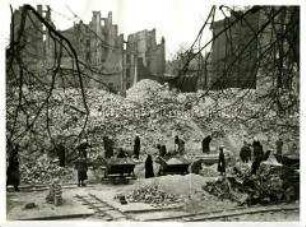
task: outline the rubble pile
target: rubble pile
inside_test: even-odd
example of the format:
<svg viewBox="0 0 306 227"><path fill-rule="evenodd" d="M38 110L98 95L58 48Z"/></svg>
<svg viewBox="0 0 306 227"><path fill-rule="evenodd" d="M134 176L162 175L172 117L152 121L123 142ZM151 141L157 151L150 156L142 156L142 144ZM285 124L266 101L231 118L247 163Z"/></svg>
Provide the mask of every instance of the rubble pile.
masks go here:
<svg viewBox="0 0 306 227"><path fill-rule="evenodd" d="M158 83L158 82L147 79L144 79L135 84L134 86L127 90L126 94L127 100L131 100L130 101L143 103L149 100L150 99L160 91L163 87L163 86Z"/></svg>
<svg viewBox="0 0 306 227"><path fill-rule="evenodd" d="M219 174L217 170L217 164L215 164L210 166L202 165L202 168L199 173L201 176L208 177L215 177L219 176Z"/></svg>
<svg viewBox="0 0 306 227"><path fill-rule="evenodd" d="M196 174L189 174L185 175L169 175L152 178L143 179L140 183L139 181L140 185L135 184L135 189L140 186L153 186L158 185L158 188L169 193L177 195L188 196L196 191L201 191L201 189L202 185L208 180L204 177Z"/></svg>
<svg viewBox="0 0 306 227"><path fill-rule="evenodd" d="M232 201L237 202L240 204L244 203L247 197L247 194L240 192L236 190L233 190L232 186L228 178L219 177L217 180L207 182L202 188L207 192L221 200L228 200Z"/></svg>
<svg viewBox="0 0 306 227"><path fill-rule="evenodd" d="M20 172L21 174L21 182L28 185L39 185L50 184L55 177L61 176L61 180L66 181L64 182L69 182L73 181L73 170L72 170L68 168L59 167L57 163L52 162L46 155L41 155L38 159L32 160L28 159L28 161L22 163Z"/></svg>
<svg viewBox="0 0 306 227"><path fill-rule="evenodd" d="M127 195L126 194L127 201L132 202L142 202L152 204L170 204L177 203L181 202L181 199L176 195L166 191L159 189L159 185L144 185L146 186L142 186L135 190L131 193Z"/></svg>
<svg viewBox="0 0 306 227"><path fill-rule="evenodd" d="M231 169L229 177L220 177L216 180L208 182L203 186L203 189L213 195L218 197L220 199L226 199L237 202L242 205L243 204L251 205L260 204L268 204L277 203L285 201L289 202L298 198L296 189L291 185L285 185L284 183L283 170L284 170L282 165L273 163L267 161L262 163L256 175L250 175L251 169L250 164L238 164ZM285 195L290 192L290 196Z"/></svg>
<svg viewBox="0 0 306 227"><path fill-rule="evenodd" d="M96 153L102 153L103 147L102 138L106 135L111 136L115 143L115 147L122 147L128 150L133 150L133 141L135 134L139 134L141 139L141 154L158 152L155 147L157 143L166 144L168 150L173 150L173 137L178 134L186 143L186 148L193 149L208 133L212 133L221 140L224 138L229 139L233 151L238 153L243 139L263 135L261 140L264 144L274 140L278 131L276 121L272 119L275 114L272 110L266 116L270 116L264 124L259 124L257 120L252 119L247 122L244 120L265 106L265 102L256 100L256 96L252 90L228 89L221 91L208 91L207 95L203 90L196 93L179 93L168 88L167 84L162 85L152 80L141 80L127 91L127 98L94 88L85 89L86 102L90 111L84 133L91 144L96 146L91 150ZM24 152L33 153L46 153L54 148L50 138L49 133L56 142L59 136L64 143L66 150L69 154L73 153L77 142L79 133L83 131L86 118L86 110L84 106L82 94L80 89L71 88L67 89L58 89L54 90L48 104L49 108L48 113L44 108L36 120L35 116L47 93L40 91L24 91L29 103L30 116L20 113L17 120L18 127L16 133L20 134L28 128L27 123L35 119L33 130L40 133L32 135L30 130L26 131L25 135L19 142ZM13 110L18 104L18 96L16 91L15 95L8 97L7 111L13 114ZM27 174L35 180L35 169L31 167L21 167L33 172L33 174ZM8 116L7 125L13 125L14 118ZM290 131L290 141L296 141L294 133ZM49 131L46 130L47 126L46 116L49 115ZM231 105L236 103L243 103L238 105Z"/></svg>

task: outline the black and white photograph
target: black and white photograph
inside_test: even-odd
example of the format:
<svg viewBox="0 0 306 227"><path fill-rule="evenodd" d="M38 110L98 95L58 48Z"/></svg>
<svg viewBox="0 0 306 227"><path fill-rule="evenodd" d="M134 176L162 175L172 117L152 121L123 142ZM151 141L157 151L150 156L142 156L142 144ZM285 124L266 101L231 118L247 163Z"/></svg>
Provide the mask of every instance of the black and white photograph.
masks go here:
<svg viewBox="0 0 306 227"><path fill-rule="evenodd" d="M298 4L254 4L250 1L243 4L209 4L203 0L128 1L95 0L87 1L20 1L1 2L1 8L9 17L0 23L8 28L4 37L3 82L4 106L3 157L3 188L6 199L5 210L7 221L38 221L139 222L301 222L301 113L301 60L302 6Z"/></svg>

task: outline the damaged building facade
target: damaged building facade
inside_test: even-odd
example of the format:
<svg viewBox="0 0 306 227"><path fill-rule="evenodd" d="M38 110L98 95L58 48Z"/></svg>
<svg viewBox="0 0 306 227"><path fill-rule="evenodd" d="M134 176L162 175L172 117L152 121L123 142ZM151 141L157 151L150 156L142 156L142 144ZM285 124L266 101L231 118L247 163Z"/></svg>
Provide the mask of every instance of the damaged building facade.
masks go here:
<svg viewBox="0 0 306 227"><path fill-rule="evenodd" d="M87 83L87 85L91 87L100 87L104 84L115 91L120 90L120 83L116 83L120 81L122 70L122 57L123 55L122 48L124 40L123 38L123 34L118 35L118 27L112 23L112 14L110 11L107 17L103 18L100 11L94 11L90 23L86 24L81 21L72 27L61 32L72 44L76 50L79 58L84 64L80 64L89 76ZM71 59L68 53L65 51L64 58L65 64L70 68L74 66L68 63Z"/></svg>
<svg viewBox="0 0 306 227"><path fill-rule="evenodd" d="M150 30L145 30L129 35L127 41L126 54L127 70L126 74L127 78L127 88L128 88L138 81L144 79L151 79L161 81L164 75L166 62L165 57L165 40L162 36L160 43L157 43L156 38L156 29Z"/></svg>
<svg viewBox="0 0 306 227"><path fill-rule="evenodd" d="M84 77L83 81L85 86L92 87L102 88L106 86L113 92L123 92L138 81L147 78L155 79L163 76L165 69L165 41L163 37L161 43L157 45L156 38L156 32L154 28L152 31L144 30L128 36L127 40L124 40L124 35L118 33L118 25L113 24L112 12L108 12L107 16L103 17L100 11L93 11L91 21L85 24L82 20L65 30L56 30L62 35L71 43L77 54L81 71ZM38 19L34 16L30 14L25 22L25 28L26 34L23 38L30 50L25 53L28 65L38 70L43 70L48 68L52 68L57 61L57 57L60 57L60 68L59 72L61 75L57 77L57 86L74 87L79 85L75 60L72 56L70 51L58 44ZM51 9L47 6L38 5L36 10L48 23L56 29L52 20ZM14 19L11 24L14 29L14 38L18 32L19 26L23 23L20 18L24 7L14 10Z"/></svg>
<svg viewBox="0 0 306 227"><path fill-rule="evenodd" d="M238 19L242 15L241 11L236 14L215 22L211 26L213 37L217 37L213 41L209 58L207 64L207 69L205 77L207 78L206 86L212 89L231 88L256 88L257 59L258 51L258 39L251 40L253 36L249 35L259 30L259 12L251 13L242 18ZM220 35L218 34L227 28L229 28ZM248 45L247 49L244 48Z"/></svg>
<svg viewBox="0 0 306 227"><path fill-rule="evenodd" d="M15 72L20 72L22 69L23 80L29 84L33 83L32 78L28 74L29 71L36 73L39 73L44 63L43 59L45 58L44 45L44 28L42 24L33 13L34 12L28 11L27 18L23 13L23 7L19 7L18 9L14 10L10 27L11 32L10 37L11 42L10 45L14 44L18 44L22 49L21 53L19 58L22 63L23 68L18 66L13 61L13 67ZM39 15L43 16L44 13L42 5L38 5L36 11ZM6 52L6 59L9 60L9 56L15 54ZM10 77L10 74L7 74L7 80L14 79ZM22 37L20 31L20 30L23 30Z"/></svg>

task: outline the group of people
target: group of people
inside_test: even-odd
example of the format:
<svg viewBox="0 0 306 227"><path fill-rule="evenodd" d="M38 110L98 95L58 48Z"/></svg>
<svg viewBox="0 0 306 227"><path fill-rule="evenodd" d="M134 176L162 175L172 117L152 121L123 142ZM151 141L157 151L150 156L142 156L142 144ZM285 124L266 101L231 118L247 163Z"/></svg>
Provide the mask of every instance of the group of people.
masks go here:
<svg viewBox="0 0 306 227"><path fill-rule="evenodd" d="M252 143L252 144L247 143L247 141L244 141L243 145L240 151L240 158L242 162L247 163L251 161L252 161L251 172L251 174L256 174L258 169L260 166L261 162L262 162L268 159L271 153L271 150L266 150L268 151L264 152L263 147L259 140L255 137ZM276 148L276 154L281 155L282 155L283 144L284 144L282 139L280 138L275 142Z"/></svg>
<svg viewBox="0 0 306 227"><path fill-rule="evenodd" d="M76 148L79 152L79 156L75 163L78 175L78 186L86 186L85 182L88 178L87 173L88 169L87 154L87 149L91 147L87 141L82 141ZM104 153L104 157L107 159L111 158L115 156L114 149L115 149L113 140L107 136L104 136L103 139ZM134 140L134 150L133 148L134 153L133 154L134 158L139 159L140 151L140 139L138 135L137 135ZM148 157L145 165L147 166L146 177L150 177L154 176L153 167L152 157ZM126 158L129 156L125 151L123 148L119 148L117 153L116 156L118 158Z"/></svg>
<svg viewBox="0 0 306 227"><path fill-rule="evenodd" d="M87 141L83 141L75 148L78 150L79 156L75 163L78 174L78 186L86 186L85 182L88 178L87 173L88 169L87 156L87 150L90 146ZM116 155L115 152L114 141L107 136L103 137L104 154L103 156L107 159L115 156L117 158L126 158L129 156L123 148L118 148ZM145 178L149 178L154 177L153 158L151 154L147 154L147 156L144 164L145 166ZM176 146L175 153L179 155L185 154L185 141L177 136L176 135L174 139L174 143ZM137 134L134 140L133 152L133 156L135 159L139 159L141 145L140 138ZM224 174L225 170L225 159L223 151L223 147L220 147L219 161L218 166L218 171ZM158 149L158 155L163 158L169 155L174 155L168 153L167 150L166 145L162 144L157 144L156 148ZM202 143L202 147L203 153L210 153L210 148L209 144L212 139L210 135L203 139ZM58 152L60 166L64 166L65 161L61 159L65 156L61 154L64 152Z"/></svg>
<svg viewBox="0 0 306 227"><path fill-rule="evenodd" d="M251 174L256 174L261 162L268 159L271 152L270 150L263 152L263 146L257 138L256 137L251 145L245 141L240 151L240 158L242 162L247 163L252 161ZM7 170L7 185L13 185L15 190L19 191L20 176L19 169L19 145L8 142L9 160L9 164ZM91 146L87 141L83 141L75 148L78 152L78 157L75 163L78 174L78 186L86 186L85 182L88 178L87 174L88 168L87 151ZM104 153L104 157L108 159L114 156L114 141L108 137L103 137ZM219 148L218 165L217 169L220 174L224 175L226 171L226 161L224 151L224 146L220 145ZM59 166L65 167L66 163L66 155L65 146L60 143L55 147L56 153L59 159ZM147 178L154 177L153 160L152 155L148 154L145 161L145 177ZM179 155L185 154L185 141L177 136L175 136L174 143L176 146L175 152ZM208 135L201 141L202 151L205 155L210 153L210 144L213 139L212 135ZM133 155L135 159L139 159L141 145L140 138L137 134L134 140ZM158 153L159 157L165 157L168 155L174 155L168 153L166 145L161 144L157 144ZM280 155L282 154L283 140L279 138L276 142L276 153ZM119 148L116 157L119 158L125 158L129 156L122 148Z"/></svg>
<svg viewBox="0 0 306 227"><path fill-rule="evenodd" d="M240 157L241 161L245 163L252 162L251 170L251 174L256 174L261 162L268 159L271 152L270 150L264 152L263 147L259 140L256 137L251 145L245 141L240 151ZM79 180L78 185L81 186L85 186L84 180L88 179L87 178L87 172L88 168L86 160L87 156L86 150L91 146L86 142L77 147L79 151L79 159L77 160L78 180ZM223 145L219 145L219 150L217 170L221 175L225 175L226 171L226 160L224 152L225 149ZM103 139L105 153L104 156L106 158L110 158L114 156L114 142L109 138L106 135ZM153 158L151 154L147 154L145 162L145 178L154 177ZM176 146L175 153L179 155L185 154L185 141L177 136L176 135L174 139L174 143ZM213 139L212 135L208 135L201 141L202 151L205 155L211 153L210 144ZM133 154L134 158L139 159L141 142L140 141L140 137L137 135L134 140ZM163 158L169 155L174 155L168 153L166 145L162 144L157 144L156 148L158 149L158 156ZM276 141L276 150L277 154L282 154L283 141L280 139ZM119 148L116 157L119 158L126 158L131 155L129 155L121 148ZM60 160L60 164L62 163Z"/></svg>

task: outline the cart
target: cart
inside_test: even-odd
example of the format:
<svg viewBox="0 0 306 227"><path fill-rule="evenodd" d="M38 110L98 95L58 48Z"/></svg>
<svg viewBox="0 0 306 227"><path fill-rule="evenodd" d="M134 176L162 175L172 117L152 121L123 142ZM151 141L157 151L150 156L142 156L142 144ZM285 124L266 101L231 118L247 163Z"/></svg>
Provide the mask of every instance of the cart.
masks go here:
<svg viewBox="0 0 306 227"><path fill-rule="evenodd" d="M131 180L136 179L134 172L135 164L130 158L112 158L108 160L103 159L105 160L105 166L102 167L104 173L103 174L102 181L106 182L110 182L116 184L123 183L127 183Z"/></svg>
<svg viewBox="0 0 306 227"><path fill-rule="evenodd" d="M171 174L175 174L184 175L189 173L189 165L192 163L186 159L179 157L175 158L177 157L167 158L167 159L160 157L158 157L156 161L158 163L161 165L158 174L159 176ZM175 160L175 162L172 161Z"/></svg>

